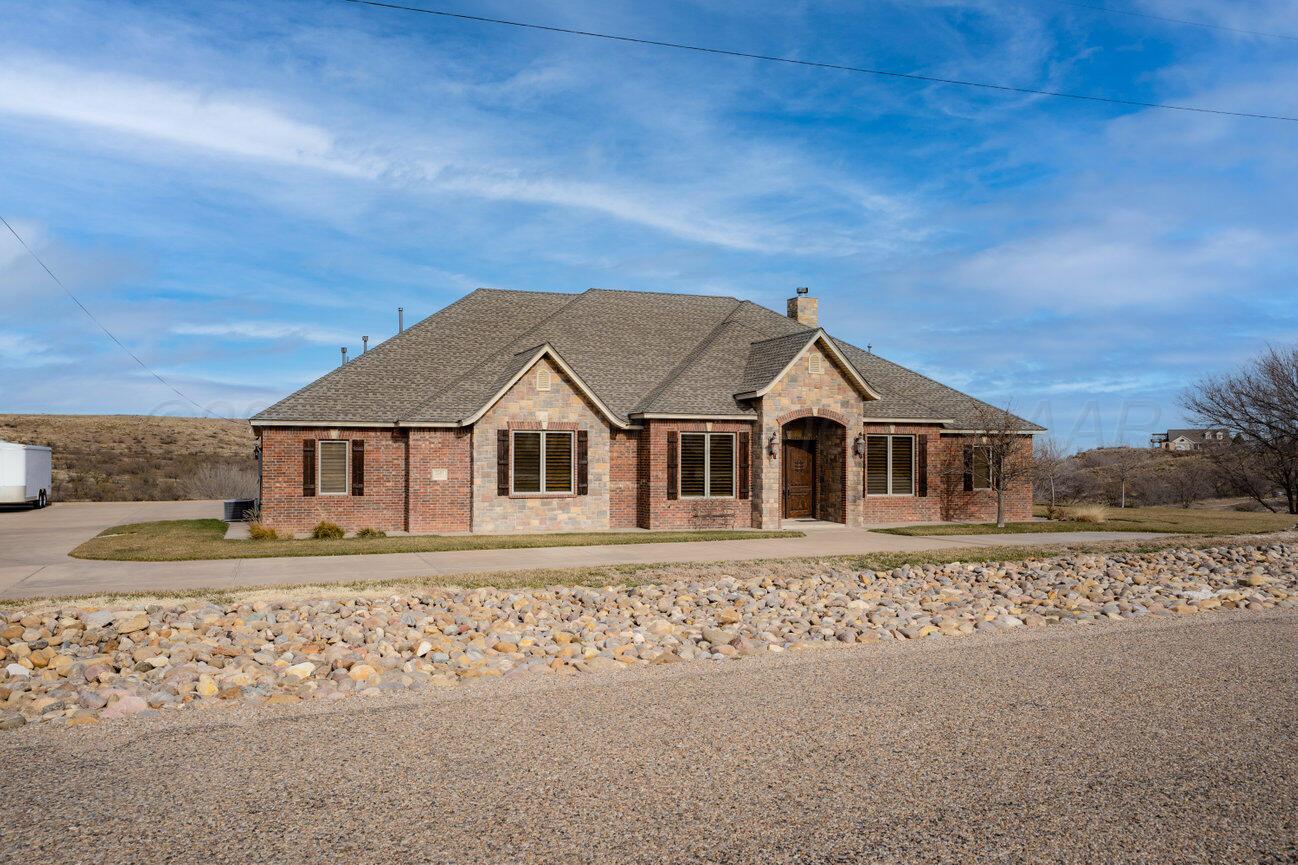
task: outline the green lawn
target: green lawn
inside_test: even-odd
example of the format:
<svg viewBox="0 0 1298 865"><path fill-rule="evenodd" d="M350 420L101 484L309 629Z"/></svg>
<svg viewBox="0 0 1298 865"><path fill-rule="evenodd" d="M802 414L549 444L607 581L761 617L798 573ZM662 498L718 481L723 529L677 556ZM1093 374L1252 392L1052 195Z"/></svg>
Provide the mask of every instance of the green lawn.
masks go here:
<svg viewBox="0 0 1298 865"><path fill-rule="evenodd" d="M74 549L69 555L82 559L141 561L169 561L446 551L490 549L609 545L804 537L801 531L761 531L715 530L657 532L552 533L529 535L411 536L366 539L352 538L335 540L295 539L261 541L224 539L226 524L217 518L136 523L112 527Z"/></svg>
<svg viewBox="0 0 1298 865"><path fill-rule="evenodd" d="M1058 521L1009 523L1003 528L997 528L994 523L952 523L881 529L874 530L882 533L911 536L1061 532L1104 532L1121 531L1144 532L1166 532L1178 534L1219 535L1261 533L1291 529L1298 523L1298 516L1265 512L1242 512L1230 510L1188 509L1173 507L1142 507L1122 509L1108 508L1105 522ZM1045 508L1036 508L1038 515L1044 515Z"/></svg>

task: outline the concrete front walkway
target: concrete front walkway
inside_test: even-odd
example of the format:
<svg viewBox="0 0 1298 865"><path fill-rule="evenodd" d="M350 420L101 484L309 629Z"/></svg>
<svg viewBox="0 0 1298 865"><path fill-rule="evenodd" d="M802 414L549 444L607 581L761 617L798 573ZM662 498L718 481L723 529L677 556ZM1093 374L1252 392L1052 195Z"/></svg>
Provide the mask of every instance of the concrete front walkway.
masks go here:
<svg viewBox="0 0 1298 865"><path fill-rule="evenodd" d="M83 561L66 556L78 544L109 526L138 521L220 516L220 502L156 502L148 503L60 503L41 511L0 512L0 598L38 597L124 591L163 590L338 582L545 568L597 567L620 564L737 561L764 558L850 555L882 552L936 550L975 546L1044 545L1084 541L1123 540L1158 537L1151 533L1108 532L908 537L875 533L828 524L806 525L804 538L569 547L170 562Z"/></svg>

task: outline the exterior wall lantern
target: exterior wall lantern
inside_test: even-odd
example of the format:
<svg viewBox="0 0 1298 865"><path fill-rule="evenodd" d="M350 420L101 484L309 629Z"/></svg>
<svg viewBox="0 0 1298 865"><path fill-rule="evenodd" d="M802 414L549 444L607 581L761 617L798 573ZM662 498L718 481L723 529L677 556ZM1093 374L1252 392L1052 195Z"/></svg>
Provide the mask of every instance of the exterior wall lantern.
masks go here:
<svg viewBox="0 0 1298 865"><path fill-rule="evenodd" d="M778 452L778 448L777 444L778 436L778 432L772 432L770 435L766 445L766 450L769 457L773 459L777 458Z"/></svg>
<svg viewBox="0 0 1298 865"><path fill-rule="evenodd" d="M853 454L857 457L862 457L865 455L866 445L866 440L863 433L858 433L853 442Z"/></svg>

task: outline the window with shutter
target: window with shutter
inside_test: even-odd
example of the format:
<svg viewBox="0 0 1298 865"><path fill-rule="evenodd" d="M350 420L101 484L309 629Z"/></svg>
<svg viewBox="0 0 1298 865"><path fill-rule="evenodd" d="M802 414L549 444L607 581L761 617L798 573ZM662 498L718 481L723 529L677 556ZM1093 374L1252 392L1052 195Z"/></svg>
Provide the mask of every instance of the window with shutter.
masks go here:
<svg viewBox="0 0 1298 865"><path fill-rule="evenodd" d="M730 498L735 496L736 436L732 433L681 433L680 437L679 470L681 497L698 498Z"/></svg>
<svg viewBox="0 0 1298 865"><path fill-rule="evenodd" d="M908 435L876 435L867 437L866 478L866 492L870 495L913 495L915 487L915 437Z"/></svg>
<svg viewBox="0 0 1298 865"><path fill-rule="evenodd" d="M574 455L573 451L574 433L566 431L559 432L543 431L515 431L513 435L512 462L513 492L525 494L548 493L572 493L574 489Z"/></svg>
<svg viewBox="0 0 1298 865"><path fill-rule="evenodd" d="M350 446L350 440L323 440L318 443L318 465L317 474L319 495L346 495L349 489L349 467L348 462Z"/></svg>

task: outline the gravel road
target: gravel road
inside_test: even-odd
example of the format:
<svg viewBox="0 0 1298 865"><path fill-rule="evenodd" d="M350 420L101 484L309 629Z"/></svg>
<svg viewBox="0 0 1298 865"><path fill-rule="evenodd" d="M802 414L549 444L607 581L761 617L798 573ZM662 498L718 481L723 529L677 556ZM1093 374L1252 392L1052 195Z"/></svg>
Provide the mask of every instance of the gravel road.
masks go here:
<svg viewBox="0 0 1298 865"><path fill-rule="evenodd" d="M0 735L0 861L29 863L120 862L288 863L839 862L1295 862L1298 854L1298 613L1211 613L1184 620L1054 628L1026 633L820 650L722 664L702 662L575 678L500 680L433 694L358 697L334 704L227 706L81 728L29 727Z"/></svg>

